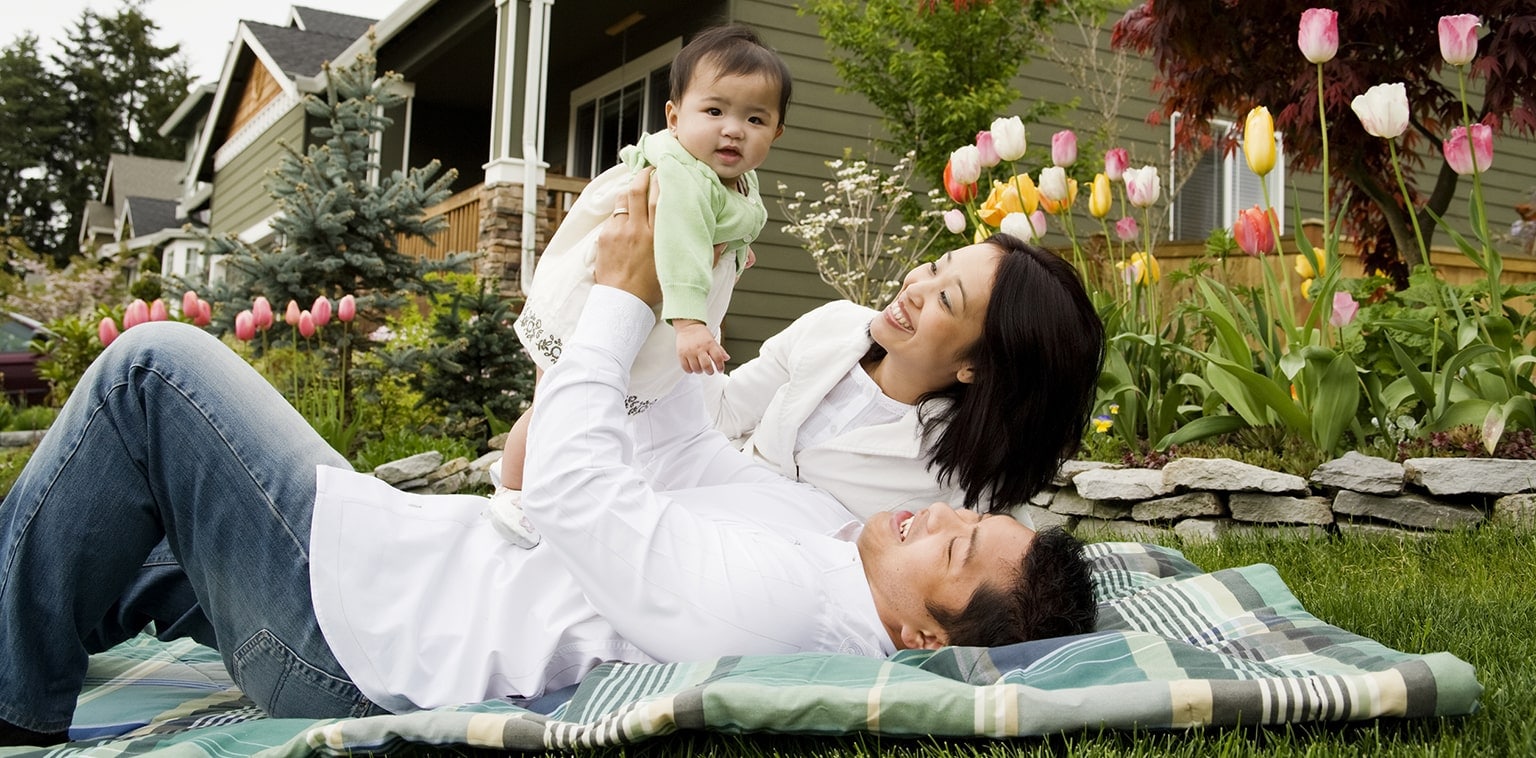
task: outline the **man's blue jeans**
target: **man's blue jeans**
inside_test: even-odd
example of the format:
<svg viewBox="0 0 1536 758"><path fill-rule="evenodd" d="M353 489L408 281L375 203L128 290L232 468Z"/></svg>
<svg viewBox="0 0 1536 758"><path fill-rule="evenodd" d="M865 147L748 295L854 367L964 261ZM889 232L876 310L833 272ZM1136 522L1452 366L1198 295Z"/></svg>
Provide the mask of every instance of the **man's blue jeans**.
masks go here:
<svg viewBox="0 0 1536 758"><path fill-rule="evenodd" d="M0 508L0 719L39 732L61 731L69 725L91 652L116 642L152 619L162 635L182 633L217 643L226 666L243 691L274 717L336 717L381 712L358 692L334 658L316 622L310 591L308 556L316 465L349 466L262 377L210 335L190 326L162 321L129 329L91 366Z"/></svg>

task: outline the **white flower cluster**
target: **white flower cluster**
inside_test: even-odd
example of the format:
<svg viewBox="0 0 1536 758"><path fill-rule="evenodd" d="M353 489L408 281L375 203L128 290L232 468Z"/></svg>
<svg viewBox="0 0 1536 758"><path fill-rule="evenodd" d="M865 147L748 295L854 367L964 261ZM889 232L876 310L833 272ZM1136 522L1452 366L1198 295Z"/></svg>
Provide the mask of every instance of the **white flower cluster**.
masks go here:
<svg viewBox="0 0 1536 758"><path fill-rule="evenodd" d="M811 255L823 280L845 299L871 307L880 308L896 294L907 271L915 266L943 229L940 190L928 192L926 208L920 208L908 186L913 170L914 153L909 152L887 170L864 159L838 159L825 162L834 178L823 183L824 198L809 201L805 192L796 191L790 200L779 203L789 221L782 230L797 239ZM788 188L781 181L779 188L782 195Z"/></svg>

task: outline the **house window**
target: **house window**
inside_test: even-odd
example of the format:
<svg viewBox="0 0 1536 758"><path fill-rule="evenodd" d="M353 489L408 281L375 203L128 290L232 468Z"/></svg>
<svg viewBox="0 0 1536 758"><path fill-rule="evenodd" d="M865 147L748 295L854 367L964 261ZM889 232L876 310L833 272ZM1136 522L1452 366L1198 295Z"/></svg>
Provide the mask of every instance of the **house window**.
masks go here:
<svg viewBox="0 0 1536 758"><path fill-rule="evenodd" d="M1216 227L1231 228L1240 210L1264 203L1262 180L1268 182L1270 204L1274 208L1282 231L1286 228L1286 208L1284 176L1285 159L1282 135L1278 132L1274 135L1277 158L1275 167L1264 180L1254 174L1246 164L1240 138L1234 150L1226 154L1220 149L1221 137L1232 133L1234 125L1231 121L1211 120L1211 127L1218 146L1204 152L1185 178L1176 173L1184 164L1176 147L1170 175L1170 185L1179 188L1170 208L1170 239L1183 240L1202 240ZM1180 115L1175 113L1170 130L1170 144L1177 144L1173 137Z"/></svg>
<svg viewBox="0 0 1536 758"><path fill-rule="evenodd" d="M568 174L591 179L618 162L619 149L637 141L641 134L660 130L665 125L665 104L668 99L670 62L681 48L681 40L677 39L640 57L601 77L573 90L571 97L571 127L569 143Z"/></svg>

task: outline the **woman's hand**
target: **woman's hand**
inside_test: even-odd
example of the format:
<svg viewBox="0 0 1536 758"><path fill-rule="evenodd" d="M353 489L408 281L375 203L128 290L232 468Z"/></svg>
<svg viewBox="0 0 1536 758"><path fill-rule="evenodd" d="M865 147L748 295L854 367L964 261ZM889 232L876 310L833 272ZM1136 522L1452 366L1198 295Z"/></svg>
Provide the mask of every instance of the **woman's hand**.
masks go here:
<svg viewBox="0 0 1536 758"><path fill-rule="evenodd" d="M596 283L627 291L653 306L661 302L662 296L655 268L653 226L659 187L654 187L654 169L646 168L636 174L626 193L616 201L614 213L603 225L596 242L594 279Z"/></svg>

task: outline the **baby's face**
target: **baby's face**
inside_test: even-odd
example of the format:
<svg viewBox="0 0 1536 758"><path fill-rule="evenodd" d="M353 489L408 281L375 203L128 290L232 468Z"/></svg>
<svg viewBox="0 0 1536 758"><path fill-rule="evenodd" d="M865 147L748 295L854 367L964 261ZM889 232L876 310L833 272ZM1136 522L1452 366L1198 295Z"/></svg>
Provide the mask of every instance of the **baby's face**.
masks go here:
<svg viewBox="0 0 1536 758"><path fill-rule="evenodd" d="M779 121L779 87L767 77L759 75L740 75L719 76L717 67L705 65L698 68L679 102L669 101L666 106L668 126L679 142L691 155L709 165L722 181L729 183L763 163L773 142L782 134L783 128Z"/></svg>

